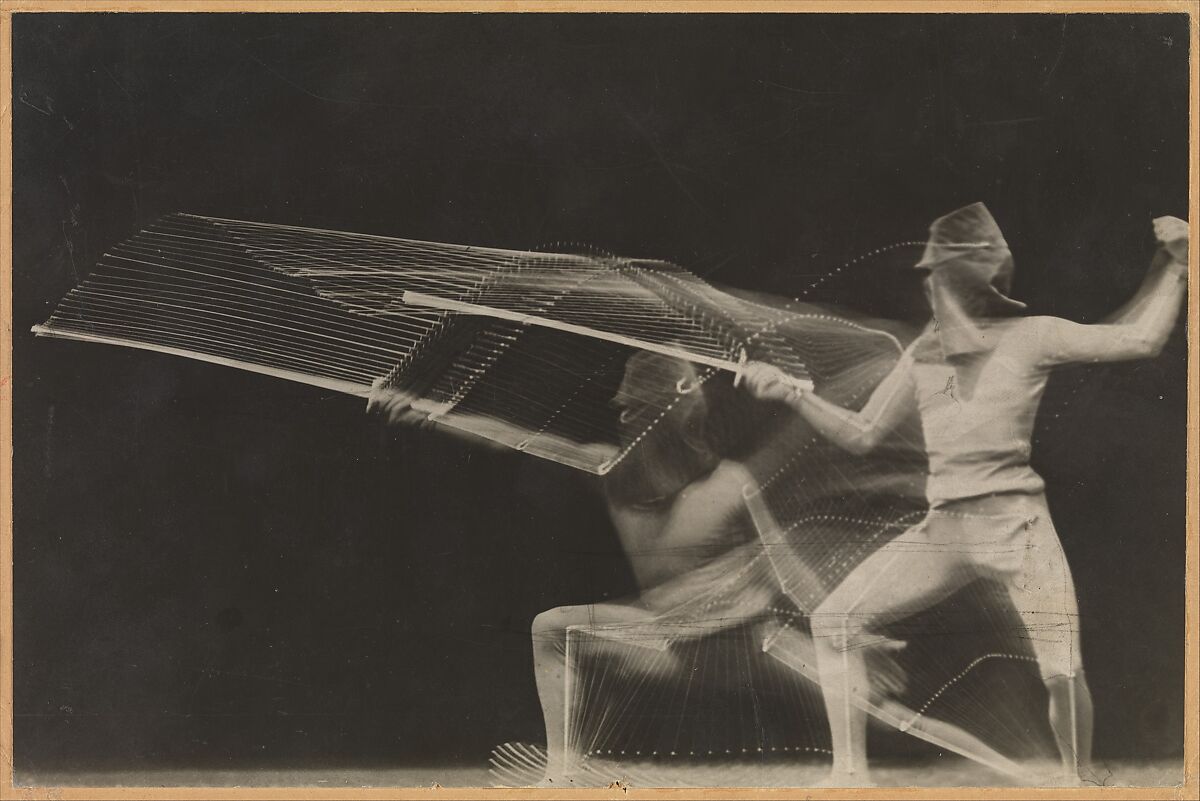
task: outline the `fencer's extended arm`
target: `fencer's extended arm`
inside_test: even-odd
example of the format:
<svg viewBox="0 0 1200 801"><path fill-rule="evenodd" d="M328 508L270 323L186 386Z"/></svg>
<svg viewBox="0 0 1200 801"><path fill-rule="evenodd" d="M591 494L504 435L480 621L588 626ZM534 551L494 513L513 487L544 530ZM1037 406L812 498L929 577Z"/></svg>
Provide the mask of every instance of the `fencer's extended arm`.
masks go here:
<svg viewBox="0 0 1200 801"><path fill-rule="evenodd" d="M384 386L383 381L377 381L368 398L367 412L378 411L391 425L401 425L421 429L435 428L472 445L495 451L503 451L509 449L503 442L512 440L514 436L488 436L489 428L494 429L497 435L501 434L505 424L482 417L469 418L463 416L457 425L441 425L426 412L417 408L420 402L414 394Z"/></svg>
<svg viewBox="0 0 1200 801"><path fill-rule="evenodd" d="M1031 319L1037 348L1046 364L1117 361L1153 357L1160 353L1174 327L1185 294L1187 271L1186 263L1172 256L1165 248L1159 251L1141 287L1130 302L1102 324L1086 325L1051 317Z"/></svg>
<svg viewBox="0 0 1200 801"><path fill-rule="evenodd" d="M750 391L760 398L783 401L794 408L823 436L851 453L862 454L871 450L910 413L915 400L912 375L913 357L911 348L906 350L888 375L876 388L863 408L858 411L849 410L823 399L810 390L794 388L783 372L770 365L754 364L747 368L745 379Z"/></svg>

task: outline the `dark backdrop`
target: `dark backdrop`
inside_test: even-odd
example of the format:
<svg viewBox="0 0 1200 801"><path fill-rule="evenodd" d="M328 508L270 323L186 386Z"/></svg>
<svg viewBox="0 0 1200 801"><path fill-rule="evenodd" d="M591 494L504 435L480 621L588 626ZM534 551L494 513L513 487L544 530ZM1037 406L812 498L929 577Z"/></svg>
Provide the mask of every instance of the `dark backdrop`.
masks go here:
<svg viewBox="0 0 1200 801"><path fill-rule="evenodd" d="M110 245L167 212L179 211L452 242L526 248L560 240L588 242L625 255L668 258L729 285L796 294L820 274L882 244L921 237L930 219L968 201L988 202L1018 257L1018 294L1036 311L1090 322L1119 304L1139 282L1151 252L1151 216L1186 213L1187 28L1185 16L1039 16L17 15L14 23L15 611L16 764L19 771L105 765L221 765L482 760L495 742L541 736L526 629L537 610L628 592L631 581L601 510L578 475L519 455L476 452L430 433L386 430L355 401L297 385L145 352L34 338L27 333ZM1098 700L1098 751L1109 756L1180 754L1182 746L1185 352L1181 330L1158 360L1065 372L1053 380L1039 427L1037 456L1081 595L1089 676ZM905 270L866 261L826 288L833 300L896 313Z"/></svg>

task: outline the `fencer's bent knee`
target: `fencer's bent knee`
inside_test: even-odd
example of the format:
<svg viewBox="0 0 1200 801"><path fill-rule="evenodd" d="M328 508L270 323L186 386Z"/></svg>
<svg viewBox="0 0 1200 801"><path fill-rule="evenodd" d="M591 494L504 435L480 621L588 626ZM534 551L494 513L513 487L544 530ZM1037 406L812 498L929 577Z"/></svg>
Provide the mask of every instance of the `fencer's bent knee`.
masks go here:
<svg viewBox="0 0 1200 801"><path fill-rule="evenodd" d="M1043 672L1042 679L1047 689L1052 690L1056 687L1071 684L1078 686L1086 686L1086 679L1082 667L1077 667L1072 673L1058 673L1054 675L1045 675L1049 671Z"/></svg>
<svg viewBox="0 0 1200 801"><path fill-rule="evenodd" d="M567 628L578 622L578 607L565 606L543 611L534 617L531 627L531 631L534 647L551 648L560 647L566 636Z"/></svg>
<svg viewBox="0 0 1200 801"><path fill-rule="evenodd" d="M838 611L825 611L819 608L810 618L812 636L815 645L836 650L846 650L854 646L861 638L864 629L861 617L850 613Z"/></svg>
<svg viewBox="0 0 1200 801"><path fill-rule="evenodd" d="M1066 649L1058 648L1035 649L1037 665L1040 676L1044 684L1050 685L1056 682L1067 681L1083 681L1083 664L1077 649L1072 649L1069 654Z"/></svg>

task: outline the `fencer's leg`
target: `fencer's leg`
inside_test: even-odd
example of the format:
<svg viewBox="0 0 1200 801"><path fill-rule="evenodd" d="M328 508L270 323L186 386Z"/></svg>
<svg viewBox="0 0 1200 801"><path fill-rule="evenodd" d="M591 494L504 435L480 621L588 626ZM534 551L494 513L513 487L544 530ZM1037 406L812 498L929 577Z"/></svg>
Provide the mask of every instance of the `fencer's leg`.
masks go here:
<svg viewBox="0 0 1200 801"><path fill-rule="evenodd" d="M1064 776L1073 782L1087 781L1092 777L1091 756L1093 721L1093 703L1083 670L1076 670L1073 675L1048 678L1045 682L1049 697L1049 719L1060 755Z"/></svg>
<svg viewBox="0 0 1200 801"><path fill-rule="evenodd" d="M865 660L861 651L848 646L851 638L849 616L830 610L817 610L825 618L813 643L822 695L830 727L833 756L833 765L825 786L855 786L870 783L866 749L866 713L857 699L866 697L869 691Z"/></svg>
<svg viewBox="0 0 1200 801"><path fill-rule="evenodd" d="M1080 640L1076 613L1060 614L1023 614L1048 696L1048 717L1059 755L1062 779L1072 786L1093 777L1091 761L1093 722L1093 702L1079 655Z"/></svg>
<svg viewBox="0 0 1200 801"><path fill-rule="evenodd" d="M813 637L820 683L830 721L834 758L832 782L866 784L868 773L866 750L866 707L870 702L870 686L863 649L882 639L865 631L872 624L908 615L932 606L973 578L963 568L964 556L956 551L916 547L925 545L923 525L910 530L865 559L829 594L811 617Z"/></svg>
<svg viewBox="0 0 1200 801"><path fill-rule="evenodd" d="M565 730L566 688L565 684L567 627L577 620L579 607L562 607L538 614L531 625L535 680L545 722L547 743L546 779L553 781L564 776L567 769L565 749Z"/></svg>
<svg viewBox="0 0 1200 801"><path fill-rule="evenodd" d="M1081 654L1081 630L1074 585L1061 544L1047 514L1030 521L1029 546L1030 553L1024 575L1009 583L1010 597L1021 618L1037 659L1039 670L1049 696L1048 716L1059 754L1062 774L1065 781L1075 785L1092 777L1091 757L1093 722L1093 702L1083 669Z"/></svg>
<svg viewBox="0 0 1200 801"><path fill-rule="evenodd" d="M938 719L921 715L889 698L861 698L852 699L869 714L881 722L946 750L973 760L1014 778L1020 779L1028 773L1020 766L957 726ZM763 650L786 666L819 685L815 648L811 636L788 625L767 630L763 645Z"/></svg>
<svg viewBox="0 0 1200 801"><path fill-rule="evenodd" d="M864 655L860 647L865 619L864 610L873 610L881 582L886 584L897 555L878 552L866 560L839 585L811 615L812 648L817 674L830 728L833 762L830 775L822 786L858 786L870 783L866 743L867 720L864 705L870 694L869 678Z"/></svg>
<svg viewBox="0 0 1200 801"><path fill-rule="evenodd" d="M800 631L788 624L775 624L762 627L759 633L762 640L762 650L787 667L808 679L814 684L819 685L819 676L817 668L816 655L812 637L807 633Z"/></svg>
<svg viewBox="0 0 1200 801"><path fill-rule="evenodd" d="M569 683L567 679L567 643L568 629L574 627L631 625L647 621L653 615L640 608L618 604L598 604L560 607L538 614L533 621L532 632L535 679L546 728L547 742L547 781L558 786L566 785L573 762L573 756L569 753L566 730ZM616 640L608 643L609 650L620 652L620 647Z"/></svg>

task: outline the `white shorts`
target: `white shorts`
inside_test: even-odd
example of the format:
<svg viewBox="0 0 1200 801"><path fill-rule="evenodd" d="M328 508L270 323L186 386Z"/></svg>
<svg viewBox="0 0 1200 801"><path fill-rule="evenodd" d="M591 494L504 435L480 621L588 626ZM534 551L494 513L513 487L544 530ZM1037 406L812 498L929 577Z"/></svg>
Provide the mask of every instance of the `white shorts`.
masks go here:
<svg viewBox="0 0 1200 801"><path fill-rule="evenodd" d="M922 521L869 556L833 590L812 616L814 636L828 636L852 642L873 626L923 611L979 577L993 578L1005 586L1022 623L1044 679L1073 675L1081 668L1078 609L1072 578L1043 495L1015 493L967 499L932 509Z"/></svg>

